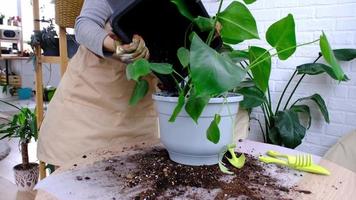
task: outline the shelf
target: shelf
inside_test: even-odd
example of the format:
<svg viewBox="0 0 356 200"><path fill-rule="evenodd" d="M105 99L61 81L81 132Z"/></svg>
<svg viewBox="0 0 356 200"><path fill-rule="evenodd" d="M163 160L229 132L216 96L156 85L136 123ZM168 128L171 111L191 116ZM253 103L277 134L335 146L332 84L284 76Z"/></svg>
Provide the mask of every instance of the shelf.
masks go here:
<svg viewBox="0 0 356 200"><path fill-rule="evenodd" d="M60 64L60 60L61 61L59 56L41 56L41 62L44 63L56 64Z"/></svg>
<svg viewBox="0 0 356 200"><path fill-rule="evenodd" d="M3 54L0 56L0 60L27 60L30 58L28 57L21 56L15 55L9 55Z"/></svg>

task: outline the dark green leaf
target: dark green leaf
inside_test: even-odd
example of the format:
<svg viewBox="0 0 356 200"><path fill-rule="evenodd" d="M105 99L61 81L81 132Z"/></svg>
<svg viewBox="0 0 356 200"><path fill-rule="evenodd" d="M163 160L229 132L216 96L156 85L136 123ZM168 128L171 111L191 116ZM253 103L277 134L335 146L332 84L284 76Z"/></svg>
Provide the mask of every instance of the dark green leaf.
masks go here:
<svg viewBox="0 0 356 200"><path fill-rule="evenodd" d="M201 32L206 32L210 31L214 29L214 20L211 18L204 17L198 16L198 17L194 19L194 23L197 25Z"/></svg>
<svg viewBox="0 0 356 200"><path fill-rule="evenodd" d="M311 125L312 119L309 106L305 105L294 105L289 109L294 112L299 113L305 114L308 118L308 124L307 129L309 129Z"/></svg>
<svg viewBox="0 0 356 200"><path fill-rule="evenodd" d="M189 64L190 54L189 50L183 47L182 47L180 48L179 48L177 52L177 56L181 64L184 68L188 66Z"/></svg>
<svg viewBox="0 0 356 200"><path fill-rule="evenodd" d="M149 85L147 81L145 80L139 80L136 84L133 93L129 102L130 105L136 105L140 100L144 98L148 91L149 87Z"/></svg>
<svg viewBox="0 0 356 200"><path fill-rule="evenodd" d="M328 110L324 100L323 99L319 94L314 94L314 95L307 97L299 99L297 100L300 101L307 100L311 100L315 102L319 108L324 118L327 123L330 123Z"/></svg>
<svg viewBox="0 0 356 200"><path fill-rule="evenodd" d="M282 144L282 140L277 128L275 127L273 127L273 128L269 130L268 138L270 139L273 144L280 145Z"/></svg>
<svg viewBox="0 0 356 200"><path fill-rule="evenodd" d="M294 20L293 15L289 14L288 16L282 19L271 25L268 29L266 33L266 38L269 44L277 50L278 55L279 59L284 60L288 59L296 50L296 43L295 24Z"/></svg>
<svg viewBox="0 0 356 200"><path fill-rule="evenodd" d="M276 113L275 120L275 127L277 128L283 143L286 147L290 148L294 148L301 144L303 138L304 138L306 130L302 125L300 125L299 119L297 113L294 112L290 110L287 110L283 111L279 111Z"/></svg>
<svg viewBox="0 0 356 200"><path fill-rule="evenodd" d="M271 70L271 57L269 52L262 48L253 46L249 48L249 55L250 63L260 63L256 65L255 64L251 64L255 66L250 68L251 71L253 75L256 86L262 90L262 92L266 92L268 87ZM263 59L263 62L259 62L262 61Z"/></svg>
<svg viewBox="0 0 356 200"><path fill-rule="evenodd" d="M146 60L144 59L140 59L134 62L129 64L126 68L126 75L128 80L133 80L138 81L140 77L148 75L150 73L151 73L150 67L150 63Z"/></svg>
<svg viewBox="0 0 356 200"><path fill-rule="evenodd" d="M266 101L265 94L259 89L255 86L251 87L245 87L238 90L237 92L243 95L244 97L243 101L240 102L240 106L245 109L248 109L260 106L262 104Z"/></svg>
<svg viewBox="0 0 356 200"><path fill-rule="evenodd" d="M231 44L237 44L245 40L250 39L259 38L255 19L246 6L240 2L234 1L227 7L224 11L217 15L219 21L223 27L221 31L221 36L224 42Z"/></svg>
<svg viewBox="0 0 356 200"><path fill-rule="evenodd" d="M336 74L335 73L331 67L327 65L319 63L307 63L309 64L305 64L298 66L297 67L298 74L302 74L315 75L321 74L325 72L332 78L336 80L337 80ZM342 80L342 81L346 81L349 80L346 74Z"/></svg>
<svg viewBox="0 0 356 200"><path fill-rule="evenodd" d="M213 121L211 123L207 131L207 136L208 140L214 143L215 144L217 144L219 142L220 138L220 131L218 126L220 122L221 116L217 114L216 114Z"/></svg>
<svg viewBox="0 0 356 200"><path fill-rule="evenodd" d="M325 34L323 33L320 38L320 48L325 60L331 67L333 72L335 72L332 74L335 74L337 80L341 81L344 80L345 75L342 69L336 59L335 55L334 55L329 43Z"/></svg>
<svg viewBox="0 0 356 200"><path fill-rule="evenodd" d="M196 94L192 93L191 93L190 97L189 97L185 107L185 109L191 118L197 123L198 123L198 120L205 107L208 103L210 99L210 97L208 96L197 96Z"/></svg>
<svg viewBox="0 0 356 200"><path fill-rule="evenodd" d="M304 74L313 75L317 75L325 72L324 67L330 67L324 64L318 63L308 63L306 64L305 64L298 66L297 67L298 74Z"/></svg>
<svg viewBox="0 0 356 200"><path fill-rule="evenodd" d="M155 72L161 74L171 74L173 72L173 68L171 64L165 63L150 63L150 69Z"/></svg>
<svg viewBox="0 0 356 200"><path fill-rule="evenodd" d="M180 92L177 105L176 106L172 115L169 120L169 122L175 122L175 121L177 117L181 111L185 103L185 96L183 92Z"/></svg>
<svg viewBox="0 0 356 200"><path fill-rule="evenodd" d="M190 11L184 0L171 0L171 2L175 4L180 13L191 21L195 20L194 19L194 17Z"/></svg>
<svg viewBox="0 0 356 200"><path fill-rule="evenodd" d="M337 60L342 61L350 61L356 58L356 49L335 49L337 50L333 50L335 56Z"/></svg>
<svg viewBox="0 0 356 200"><path fill-rule="evenodd" d="M197 95L204 96L212 96L221 94L237 87L246 74L245 70L226 60L224 57L208 46L195 34L192 41L191 48L190 60L191 76Z"/></svg>
<svg viewBox="0 0 356 200"><path fill-rule="evenodd" d="M251 4L255 2L257 0L242 0L247 4Z"/></svg>

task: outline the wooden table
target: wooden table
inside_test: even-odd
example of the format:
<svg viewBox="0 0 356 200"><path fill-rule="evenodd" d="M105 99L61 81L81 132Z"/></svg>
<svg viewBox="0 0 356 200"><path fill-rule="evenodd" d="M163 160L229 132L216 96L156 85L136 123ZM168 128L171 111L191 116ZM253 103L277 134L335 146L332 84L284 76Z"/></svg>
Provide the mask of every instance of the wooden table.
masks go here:
<svg viewBox="0 0 356 200"><path fill-rule="evenodd" d="M341 199L345 200L350 199L355 199L356 195L356 174L351 171L326 160L324 160L317 156L313 156L314 162L318 163L330 170L332 175L326 176L306 174L298 179L296 183L296 189L311 191L311 194L305 194L301 193L291 198L296 199L311 199L315 200L319 199L328 200ZM99 161L122 154L123 146L118 146L86 153L87 158L82 158L75 159L70 162L56 171L53 175L60 175L73 169L73 165L75 164L79 167L85 168L92 165L94 162ZM253 154L257 155L262 154L268 150L277 150L284 153L293 154L301 153L294 150L288 149L282 147L255 142L247 140L238 143L238 150L249 154ZM35 200L54 200L56 199L49 193L39 189ZM52 182L52 186L56 187L55 185L60 183ZM79 193L86 191L75 191Z"/></svg>

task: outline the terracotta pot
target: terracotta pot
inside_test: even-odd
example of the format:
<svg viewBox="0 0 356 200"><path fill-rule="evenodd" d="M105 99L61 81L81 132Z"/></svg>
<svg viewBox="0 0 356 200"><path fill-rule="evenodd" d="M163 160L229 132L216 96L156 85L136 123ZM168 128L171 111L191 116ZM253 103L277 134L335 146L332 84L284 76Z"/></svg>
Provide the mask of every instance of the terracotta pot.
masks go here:
<svg viewBox="0 0 356 200"><path fill-rule="evenodd" d="M38 182L39 174L39 165L36 163L31 163L26 167L25 168L23 164L21 164L14 166L15 182L18 187L19 191L31 191L37 183Z"/></svg>

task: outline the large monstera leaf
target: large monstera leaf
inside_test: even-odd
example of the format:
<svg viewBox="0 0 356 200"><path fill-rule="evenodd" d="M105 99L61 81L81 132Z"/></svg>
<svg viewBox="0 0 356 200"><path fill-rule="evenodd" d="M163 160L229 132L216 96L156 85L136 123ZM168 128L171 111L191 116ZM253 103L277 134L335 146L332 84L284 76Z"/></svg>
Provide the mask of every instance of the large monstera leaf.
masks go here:
<svg viewBox="0 0 356 200"><path fill-rule="evenodd" d="M233 1L224 11L217 15L218 19L222 26L221 35L224 42L231 44L237 44L245 40L250 39L259 39L258 32L256 22L253 16L245 5L237 1Z"/></svg>
<svg viewBox="0 0 356 200"><path fill-rule="evenodd" d="M237 87L246 74L246 71L240 67L236 66L234 63L230 62L217 52L213 49L208 46L200 39L198 35L194 34L191 45L190 56L190 60L191 76L192 80L197 96L215 96L228 91Z"/></svg>
<svg viewBox="0 0 356 200"><path fill-rule="evenodd" d="M271 72L271 56L269 52L262 48L253 46L249 48L249 59L253 66L250 69L254 78L255 79L253 79L256 85L262 92L266 92L269 84L269 80Z"/></svg>

